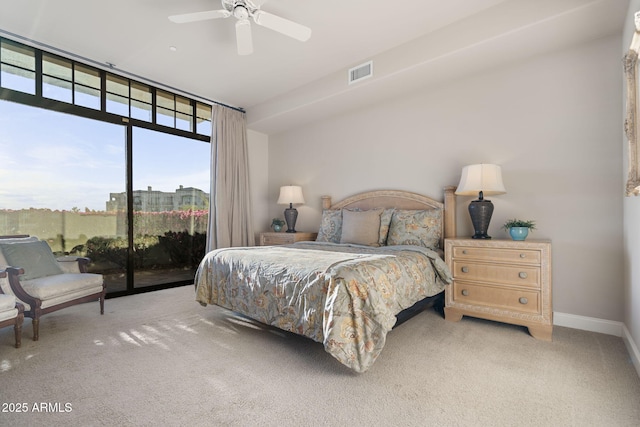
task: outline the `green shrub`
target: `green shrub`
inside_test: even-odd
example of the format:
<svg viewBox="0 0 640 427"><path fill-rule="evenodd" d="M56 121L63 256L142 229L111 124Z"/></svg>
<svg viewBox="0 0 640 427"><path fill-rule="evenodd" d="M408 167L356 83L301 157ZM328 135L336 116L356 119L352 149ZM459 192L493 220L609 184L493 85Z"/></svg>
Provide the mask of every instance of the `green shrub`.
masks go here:
<svg viewBox="0 0 640 427"><path fill-rule="evenodd" d="M159 236L159 241L169 255L174 265L182 267L197 267L204 256L206 248L206 234L196 232L193 236L186 231L174 232L172 231L164 233L164 236Z"/></svg>

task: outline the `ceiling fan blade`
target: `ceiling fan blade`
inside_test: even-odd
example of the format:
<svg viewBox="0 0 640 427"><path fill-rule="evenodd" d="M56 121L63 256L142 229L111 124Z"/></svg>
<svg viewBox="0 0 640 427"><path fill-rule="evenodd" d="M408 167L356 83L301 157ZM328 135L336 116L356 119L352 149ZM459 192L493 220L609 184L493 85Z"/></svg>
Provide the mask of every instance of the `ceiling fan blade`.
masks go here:
<svg viewBox="0 0 640 427"><path fill-rule="evenodd" d="M253 15L254 20L257 24L281 33L300 41L307 41L311 35L311 29L305 26L269 13L261 10L256 10Z"/></svg>
<svg viewBox="0 0 640 427"><path fill-rule="evenodd" d="M239 55L248 55L252 53L253 49L251 27L250 22L246 19L238 20L235 25L236 29L237 49Z"/></svg>
<svg viewBox="0 0 640 427"><path fill-rule="evenodd" d="M226 18L231 16L231 12L224 9L219 10L215 10L199 12L169 16L168 19L175 23L186 23L205 20L222 18Z"/></svg>

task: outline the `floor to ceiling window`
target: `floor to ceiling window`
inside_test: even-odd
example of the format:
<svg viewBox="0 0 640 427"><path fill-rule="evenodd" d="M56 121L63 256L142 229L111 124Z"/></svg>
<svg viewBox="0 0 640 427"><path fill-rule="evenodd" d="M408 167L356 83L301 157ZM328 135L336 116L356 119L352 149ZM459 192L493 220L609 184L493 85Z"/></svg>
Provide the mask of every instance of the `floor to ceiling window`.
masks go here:
<svg viewBox="0 0 640 427"><path fill-rule="evenodd" d="M0 235L15 234L35 235L48 241L55 253L87 256L93 259L89 271L104 274L108 295L119 295L192 282L195 269L204 255L210 186L209 163L209 137L211 133L211 105L0 37L0 194Z"/></svg>
<svg viewBox="0 0 640 427"><path fill-rule="evenodd" d="M179 137L139 128L133 128L133 230L135 254L134 277L134 287L139 287L192 280L205 251L209 204L209 145L195 140L183 140Z"/></svg>
<svg viewBox="0 0 640 427"><path fill-rule="evenodd" d="M126 285L126 250L124 260L110 259L106 251L100 254L92 249L88 254L87 245L100 240L127 241L126 212L106 209L112 192L126 192L126 175L125 130L124 126L89 119L0 100L0 200L0 235L29 234L46 240L57 255L72 254L92 257L91 270L108 274L114 279L106 280L109 287L116 279Z"/></svg>

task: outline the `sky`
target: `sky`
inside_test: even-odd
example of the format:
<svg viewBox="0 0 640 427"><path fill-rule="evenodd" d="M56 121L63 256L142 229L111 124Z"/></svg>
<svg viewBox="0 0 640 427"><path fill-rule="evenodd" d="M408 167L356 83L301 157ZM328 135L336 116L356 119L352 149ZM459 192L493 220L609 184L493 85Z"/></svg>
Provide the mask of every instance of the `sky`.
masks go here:
<svg viewBox="0 0 640 427"><path fill-rule="evenodd" d="M55 210L87 209L100 211L104 210L110 194L124 192L126 175L125 158L125 127L0 100L0 209L48 208ZM204 142L134 127L133 142L134 174L133 179L134 190L146 190L149 185L155 190L173 192L180 186L197 188L210 193L209 174L210 144Z"/></svg>

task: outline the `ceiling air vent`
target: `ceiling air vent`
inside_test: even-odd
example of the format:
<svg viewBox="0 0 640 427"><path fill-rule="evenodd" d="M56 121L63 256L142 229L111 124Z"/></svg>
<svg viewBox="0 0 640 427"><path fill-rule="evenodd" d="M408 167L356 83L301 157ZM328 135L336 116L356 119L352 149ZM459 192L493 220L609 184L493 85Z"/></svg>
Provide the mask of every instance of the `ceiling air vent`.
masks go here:
<svg viewBox="0 0 640 427"><path fill-rule="evenodd" d="M348 73L348 85L362 80L371 77L373 73L373 63L374 62L370 61L350 69Z"/></svg>

